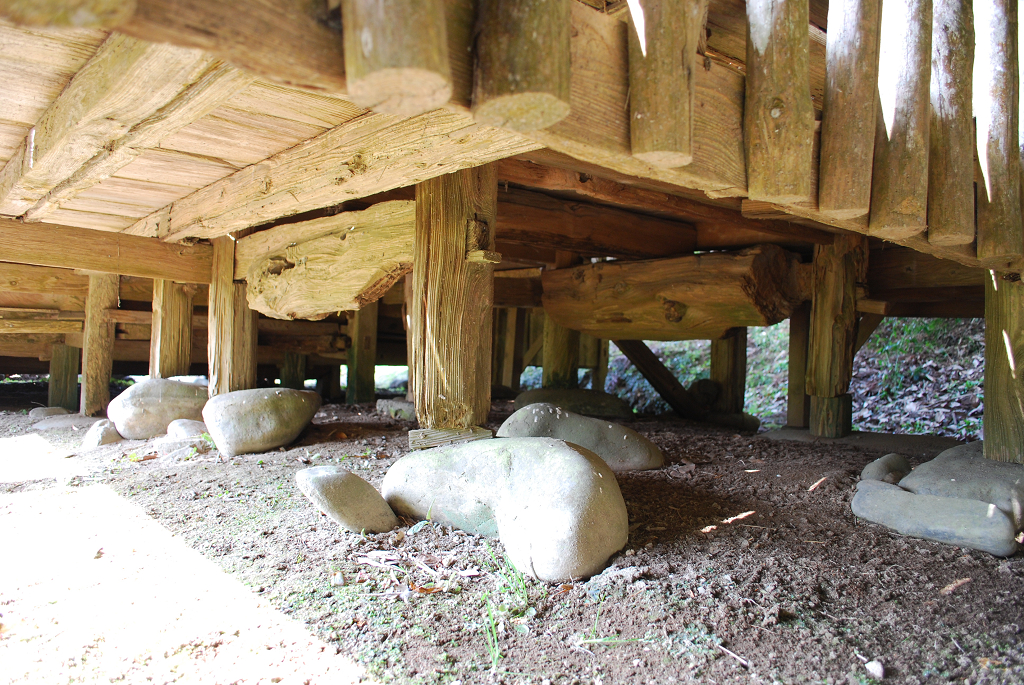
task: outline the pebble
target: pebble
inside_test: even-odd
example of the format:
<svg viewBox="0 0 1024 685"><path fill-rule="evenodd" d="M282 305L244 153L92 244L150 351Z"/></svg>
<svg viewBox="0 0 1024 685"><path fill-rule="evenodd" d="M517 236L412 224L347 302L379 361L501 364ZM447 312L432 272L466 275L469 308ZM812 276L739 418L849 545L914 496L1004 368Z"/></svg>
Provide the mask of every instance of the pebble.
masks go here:
<svg viewBox="0 0 1024 685"><path fill-rule="evenodd" d="M92 449L104 445L121 441L122 437L118 432L113 422L106 419L102 419L92 424L84 436L81 449Z"/></svg>

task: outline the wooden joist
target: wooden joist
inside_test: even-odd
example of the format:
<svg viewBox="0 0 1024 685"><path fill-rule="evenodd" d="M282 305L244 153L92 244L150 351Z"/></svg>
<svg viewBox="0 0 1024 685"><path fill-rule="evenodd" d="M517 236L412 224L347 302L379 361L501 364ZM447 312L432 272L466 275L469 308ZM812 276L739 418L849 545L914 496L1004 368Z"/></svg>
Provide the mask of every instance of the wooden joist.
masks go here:
<svg viewBox="0 0 1024 685"><path fill-rule="evenodd" d="M13 220L0 218L0 243L4 246L0 260L25 264L165 279L189 283L210 283L212 248L208 245L174 245L135 236L50 224L28 224Z"/></svg>
<svg viewBox="0 0 1024 685"><path fill-rule="evenodd" d="M135 10L135 0L1 0L0 5L0 16L17 24L29 26L111 28L124 22Z"/></svg>
<svg viewBox="0 0 1024 685"><path fill-rule="evenodd" d="M684 418L697 419L703 418L706 412L699 402L678 380L642 340L614 340L615 345L633 364L678 415Z"/></svg>
<svg viewBox="0 0 1024 685"><path fill-rule="evenodd" d="M872 250L868 261L867 282L869 292L907 288L932 288L962 286L982 286L989 274L985 269L968 267L952 261L941 259L906 248L891 248Z"/></svg>

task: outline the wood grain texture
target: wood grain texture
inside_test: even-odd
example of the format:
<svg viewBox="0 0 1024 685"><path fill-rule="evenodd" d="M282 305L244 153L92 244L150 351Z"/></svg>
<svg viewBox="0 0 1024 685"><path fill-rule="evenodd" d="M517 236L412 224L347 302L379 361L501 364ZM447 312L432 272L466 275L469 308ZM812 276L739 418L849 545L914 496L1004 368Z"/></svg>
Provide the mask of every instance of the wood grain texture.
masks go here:
<svg viewBox="0 0 1024 685"><path fill-rule="evenodd" d="M848 436L852 431L852 397L848 394L833 397L810 396L810 434L817 437L832 438L838 438Z"/></svg>
<svg viewBox="0 0 1024 685"><path fill-rule="evenodd" d="M852 218L868 214L870 206L872 165L876 132L875 119L877 114L879 50L882 4L881 0L832 0L829 5L826 82L822 117L818 200L819 210L828 215L840 218Z"/></svg>
<svg viewBox="0 0 1024 685"><path fill-rule="evenodd" d="M928 206L928 242L939 245L967 245L975 241L974 202L974 160L975 138L972 120L972 71L975 41L972 6L969 0L933 0L931 103Z"/></svg>
<svg viewBox="0 0 1024 685"><path fill-rule="evenodd" d="M807 295L796 277L793 263L795 256L773 245L766 245L734 253L715 253L668 259L633 262L604 262L567 269L543 272L544 312L561 324L600 338L655 340L712 339L722 337L728 329L739 326L771 325L785 319Z"/></svg>
<svg viewBox="0 0 1024 685"><path fill-rule="evenodd" d="M0 17L17 25L49 27L65 27L107 29L115 27L125 21L135 10L135 0L3 0L0 4Z"/></svg>
<svg viewBox="0 0 1024 685"><path fill-rule="evenodd" d="M728 331L724 337L711 341L709 378L719 384L721 391L713 407L714 412L720 414L738 414L743 411L747 370L747 328L739 327Z"/></svg>
<svg viewBox="0 0 1024 685"><path fill-rule="evenodd" d="M31 265L87 270L152 278L161 278L191 283L209 283L212 249L207 245L174 245L139 237L51 224L27 224L14 220L0 218L0 244L5 245L0 259Z"/></svg>
<svg viewBox="0 0 1024 685"><path fill-rule="evenodd" d="M104 413L110 401L109 386L113 360L114 324L105 317L106 310L118 308L118 278L116 274L89 275L89 292L86 304L86 314L83 332L82 376L80 406L81 413L89 417Z"/></svg>
<svg viewBox="0 0 1024 685"><path fill-rule="evenodd" d="M491 308L493 288L493 265L466 261L466 253L481 249L493 249L497 186L494 167L489 165L433 179L417 185L416 254L413 275L412 327L417 419L423 428L465 428L485 422L490 408Z"/></svg>
<svg viewBox="0 0 1024 685"><path fill-rule="evenodd" d="M786 426L793 428L805 428L809 427L810 401L806 391L806 379L810 315L810 303L803 303L790 315L789 330L787 408L787 417Z"/></svg>
<svg viewBox="0 0 1024 685"><path fill-rule="evenodd" d="M48 406L55 407L62 407L75 413L78 409L79 395L79 383L78 379L81 349L56 342L51 348L48 387Z"/></svg>
<svg viewBox="0 0 1024 685"><path fill-rule="evenodd" d="M439 108L449 101L452 94L444 0L394 0L384 3L373 0L343 0L341 4L348 93L356 104L374 111L401 116L413 116Z"/></svg>
<svg viewBox="0 0 1024 685"><path fill-rule="evenodd" d="M192 357L192 331L194 286L155 278L153 285L153 296L151 320L153 326L149 337L151 342L150 363L150 377L163 378L188 374Z"/></svg>
<svg viewBox="0 0 1024 685"><path fill-rule="evenodd" d="M543 361L542 388L570 389L578 387L578 377L580 342L580 332L561 325L555 321L553 317L547 316L544 321L543 336Z"/></svg>
<svg viewBox="0 0 1024 685"><path fill-rule="evenodd" d="M78 274L71 270L11 263L0 263L0 292L45 293L60 295L68 295L84 297L88 291L88 277Z"/></svg>
<svg viewBox="0 0 1024 685"><path fill-rule="evenodd" d="M968 267L952 261L940 259L906 248L891 247L872 250L868 261L867 282L869 292L899 289L951 287L952 286L982 286L988 276L987 271L981 268Z"/></svg>
<svg viewBox="0 0 1024 685"><path fill-rule="evenodd" d="M984 453L986 458L1002 461L1024 463L1024 361L1024 286L1019 279L1011 280L1004 278L1002 273L995 273L987 280L985 299L985 364Z"/></svg>
<svg viewBox="0 0 1024 685"><path fill-rule="evenodd" d="M372 403L376 400L375 385L375 368L377 361L378 320L379 310L378 301L374 301L358 311L348 313L348 332L351 342L347 356L347 371L346 404Z"/></svg>
<svg viewBox="0 0 1024 685"><path fill-rule="evenodd" d="M0 323L0 333L17 334L31 333L36 334L51 334L80 333L84 329L82 320L16 319L1 318Z"/></svg>
<svg viewBox="0 0 1024 685"><path fill-rule="evenodd" d="M891 20L882 26L880 60L887 72L896 71L892 92L885 95L892 99L891 121L886 123L884 111L876 115L875 151L873 167L869 235L885 239L910 237L921 233L927 228L928 167L929 154L932 17L932 0L888 0L902 7L902 13L891 13L906 21Z"/></svg>
<svg viewBox="0 0 1024 685"><path fill-rule="evenodd" d="M249 309L246 302L244 285L233 281L235 241L228 236L213 240L213 258L212 281L210 286L208 336L209 391L210 397L235 390L250 389L256 387L257 313Z"/></svg>
<svg viewBox="0 0 1024 685"><path fill-rule="evenodd" d="M797 0L752 0L746 4L748 23L746 63L746 90L743 124L747 171L747 194L750 199L778 203L793 203L811 200L812 157L814 114L809 87L808 24L808 4Z"/></svg>
<svg viewBox="0 0 1024 685"><path fill-rule="evenodd" d="M307 355L296 352L285 350L283 360L279 368L280 386L284 388L289 388L301 390L305 388L305 384L307 364Z"/></svg>
<svg viewBox="0 0 1024 685"><path fill-rule="evenodd" d="M701 419L706 413L697 399L683 386L669 369L665 366L642 340L614 340L613 342L660 395L679 416L690 419Z"/></svg>

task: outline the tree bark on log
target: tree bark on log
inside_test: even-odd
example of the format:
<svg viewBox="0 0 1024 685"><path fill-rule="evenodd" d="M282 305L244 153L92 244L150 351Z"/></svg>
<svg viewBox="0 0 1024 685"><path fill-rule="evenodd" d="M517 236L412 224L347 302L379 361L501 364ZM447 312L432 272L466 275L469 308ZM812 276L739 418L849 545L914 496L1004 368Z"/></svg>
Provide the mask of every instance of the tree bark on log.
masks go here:
<svg viewBox="0 0 1024 685"><path fill-rule="evenodd" d="M571 61L570 54L571 0L481 0L478 5L476 56L472 110L475 119L482 124L522 131L545 129L569 115Z"/></svg>
<svg viewBox="0 0 1024 685"><path fill-rule="evenodd" d="M233 279L235 242L231 237L223 236L213 240L213 265L209 299L208 330L209 396L256 387L257 313L247 306L245 283L235 283Z"/></svg>
<svg viewBox="0 0 1024 685"><path fill-rule="evenodd" d="M48 407L62 407L72 412L77 411L79 399L79 386L78 382L80 349L75 347L60 343L54 343L51 348L51 356L49 364Z"/></svg>
<svg viewBox="0 0 1024 685"><path fill-rule="evenodd" d="M729 415L743 413L747 367L747 329L742 327L732 329L722 338L711 341L709 378L720 385L721 390L713 408L714 413Z"/></svg>
<svg viewBox="0 0 1024 685"><path fill-rule="evenodd" d="M351 340L351 345L347 351L347 375L346 404L357 404L374 402L376 398L375 387L375 370L377 358L377 340L379 301L374 301L356 312L348 312L348 334Z"/></svg>
<svg viewBox="0 0 1024 685"><path fill-rule="evenodd" d="M985 308L985 366L984 453L986 458L1002 461L1024 463L1024 284L1018 279L1008 280L1003 273L993 272L986 285Z"/></svg>
<svg viewBox="0 0 1024 685"><path fill-rule="evenodd" d="M491 311L493 296L493 265L487 261L473 261L471 257L493 253L497 184L493 164L443 176L418 184L416 188L416 239L411 308L417 418L421 427L427 429L466 428L486 422L490 407Z"/></svg>
<svg viewBox="0 0 1024 685"><path fill-rule="evenodd" d="M94 416L104 412L110 401L109 387L112 368L115 323L106 317L106 312L118 307L118 296L119 278L116 274L90 274L83 333L83 348L81 397L80 406L82 415Z"/></svg>
<svg viewBox="0 0 1024 685"><path fill-rule="evenodd" d="M745 103L743 121L749 199L782 204L811 200L813 140L815 122L809 82L809 52L808 3L797 0L749 0L746 5L748 18Z"/></svg>
<svg viewBox="0 0 1024 685"><path fill-rule="evenodd" d="M150 377L163 378L180 375L187 375L191 366L192 346L192 321L194 286L181 284L162 279L154 279L153 288L150 369Z"/></svg>

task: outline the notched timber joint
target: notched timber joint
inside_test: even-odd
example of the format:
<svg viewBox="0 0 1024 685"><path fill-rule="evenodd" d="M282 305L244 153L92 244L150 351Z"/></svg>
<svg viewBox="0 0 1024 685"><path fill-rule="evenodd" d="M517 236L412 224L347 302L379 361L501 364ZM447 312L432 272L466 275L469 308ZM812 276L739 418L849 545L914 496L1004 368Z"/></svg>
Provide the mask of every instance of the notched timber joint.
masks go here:
<svg viewBox="0 0 1024 685"><path fill-rule="evenodd" d="M475 250L467 252L466 261L473 263L487 263L496 264L502 262L502 255L498 252L486 250Z"/></svg>

